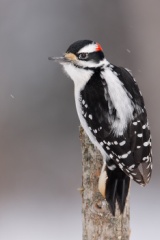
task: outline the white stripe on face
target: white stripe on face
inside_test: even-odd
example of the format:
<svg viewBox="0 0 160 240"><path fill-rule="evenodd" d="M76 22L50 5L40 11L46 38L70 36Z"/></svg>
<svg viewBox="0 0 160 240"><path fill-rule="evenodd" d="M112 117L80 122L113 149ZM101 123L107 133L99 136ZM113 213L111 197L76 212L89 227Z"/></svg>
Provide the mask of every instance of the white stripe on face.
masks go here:
<svg viewBox="0 0 160 240"><path fill-rule="evenodd" d="M80 49L78 53L88 53L95 52L97 48L97 44L96 43L92 43L88 45L83 47L84 48Z"/></svg>

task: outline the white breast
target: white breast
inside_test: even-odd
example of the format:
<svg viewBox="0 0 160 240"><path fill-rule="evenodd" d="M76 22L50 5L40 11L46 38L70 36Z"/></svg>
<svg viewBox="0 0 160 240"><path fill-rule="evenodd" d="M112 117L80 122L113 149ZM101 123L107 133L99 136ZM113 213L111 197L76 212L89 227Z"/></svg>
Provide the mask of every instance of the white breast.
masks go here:
<svg viewBox="0 0 160 240"><path fill-rule="evenodd" d="M65 71L71 78L74 82L74 91L76 108L77 112L80 122L86 133L90 139L93 144L99 149L105 161L107 155L103 148L102 147L97 141L95 137L90 130L86 121L82 114L81 102L81 98L80 94L81 90L83 90L86 84L92 76L93 72L92 70L78 68L70 64L66 64L63 66Z"/></svg>
<svg viewBox="0 0 160 240"><path fill-rule="evenodd" d="M93 72L92 70L88 70L81 68L76 67L72 64L70 63L68 63L63 65L64 70L67 74L73 81L76 89L78 91L82 90L90 78L92 76Z"/></svg>

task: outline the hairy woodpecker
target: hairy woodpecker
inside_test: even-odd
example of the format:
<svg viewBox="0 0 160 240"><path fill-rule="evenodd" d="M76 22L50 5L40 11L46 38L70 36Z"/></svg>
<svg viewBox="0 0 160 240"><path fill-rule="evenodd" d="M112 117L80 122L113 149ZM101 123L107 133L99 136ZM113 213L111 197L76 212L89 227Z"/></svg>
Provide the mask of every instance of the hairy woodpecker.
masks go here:
<svg viewBox="0 0 160 240"><path fill-rule="evenodd" d="M143 186L147 184L151 178L152 166L152 161L151 138L147 115L142 95L135 80L127 69L113 65L106 60L101 45L91 40L81 40L73 43L62 57L55 58L51 57L48 59L57 61L62 65L65 71L74 82L74 89L76 108L82 126L92 142L100 151L103 157L103 165L98 186L101 193L106 199L113 215L115 215L115 203L118 202L121 214L123 213L131 179Z"/></svg>

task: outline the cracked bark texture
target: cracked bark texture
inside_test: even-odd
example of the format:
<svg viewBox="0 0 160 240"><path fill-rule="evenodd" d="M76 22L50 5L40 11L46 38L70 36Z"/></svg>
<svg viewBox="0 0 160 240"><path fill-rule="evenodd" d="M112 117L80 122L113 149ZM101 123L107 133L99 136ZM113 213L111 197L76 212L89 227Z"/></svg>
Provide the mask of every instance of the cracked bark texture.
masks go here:
<svg viewBox="0 0 160 240"><path fill-rule="evenodd" d="M102 165L102 157L100 153L95 146L91 143L89 139L85 133L82 127L80 127L80 137L82 148L82 192L82 207L83 229L83 240L129 240L130 232L130 216L129 199L127 199L126 207L122 216L120 212L117 205L116 207L116 213L114 217L110 212L106 200L102 197L98 190L98 180L100 173Z"/></svg>

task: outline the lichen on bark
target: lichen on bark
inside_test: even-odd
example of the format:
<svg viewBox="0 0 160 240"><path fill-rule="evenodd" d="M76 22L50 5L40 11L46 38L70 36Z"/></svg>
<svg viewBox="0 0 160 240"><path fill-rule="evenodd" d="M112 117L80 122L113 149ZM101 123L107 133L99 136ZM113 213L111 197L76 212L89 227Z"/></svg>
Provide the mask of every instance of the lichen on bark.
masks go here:
<svg viewBox="0 0 160 240"><path fill-rule="evenodd" d="M106 201L98 191L98 181L102 165L102 157L100 153L94 145L90 141L88 137L85 133L82 127L80 127L80 137L82 149L82 204L83 236L82 240L129 240L130 232L130 217L129 200L128 196L125 209L123 215L121 215L119 209L117 204L116 206L116 212L115 216L112 215L109 209Z"/></svg>

